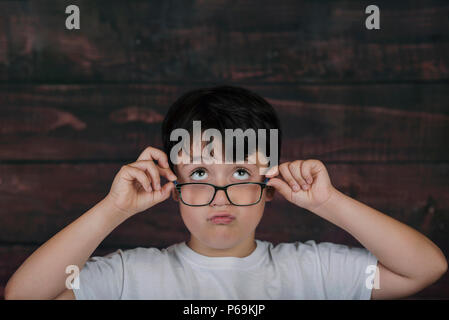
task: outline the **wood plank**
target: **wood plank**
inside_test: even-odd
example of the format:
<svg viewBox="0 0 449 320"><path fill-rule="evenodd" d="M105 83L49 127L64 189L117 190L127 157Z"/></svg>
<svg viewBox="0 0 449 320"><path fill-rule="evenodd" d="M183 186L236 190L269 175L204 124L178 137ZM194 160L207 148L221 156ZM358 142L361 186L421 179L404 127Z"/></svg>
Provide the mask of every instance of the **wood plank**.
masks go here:
<svg viewBox="0 0 449 320"><path fill-rule="evenodd" d="M269 101L276 109L282 122L283 140L282 154L285 159L314 158L329 161L447 161L449 157L449 148L441 148L449 138L449 111L447 104L449 93L445 84L421 85L353 85L307 86L293 85L243 86L258 93ZM28 160L55 161L111 161L136 159L147 145L161 147L160 126L167 109L182 93L198 87L190 85L181 86L167 85L2 85L0 89L0 161Z"/></svg>
<svg viewBox="0 0 449 320"><path fill-rule="evenodd" d="M0 1L0 25L3 31L0 36L0 82L133 82L164 81L190 83L199 81L250 81L258 83L282 83L377 82L404 81L445 81L449 75L449 31L447 17L449 3L440 0L420 1L396 1L380 0L376 2L381 11L381 30L366 30L365 25L365 4L353 1L259 1L257 6L247 1L211 1L178 2L175 6L163 1L135 1L131 3L118 1L105 5L101 2L77 1L81 11L81 30L69 30L65 29L65 8L71 1Z"/></svg>
<svg viewBox="0 0 449 320"><path fill-rule="evenodd" d="M0 213L0 244L42 244L93 206L106 196L115 175L122 164L97 164L44 164L0 165L0 202L2 206ZM329 164L325 163L334 186L351 197L399 220L417 229L448 252L449 204L448 191L449 164ZM272 241L288 241L318 239L324 241L340 240L349 244L357 244L356 239L325 220L301 208L294 206L278 195L275 200L267 204L264 216L257 230L260 237ZM188 239L188 230L184 225L176 202L170 199L134 216L115 229L103 242L107 246L136 246L143 245L164 246L172 242Z"/></svg>
<svg viewBox="0 0 449 320"><path fill-rule="evenodd" d="M9 279L20 266L38 247L36 246L25 246L18 245L14 246L0 246L0 300L4 299L4 290ZM435 283L414 295L401 300L424 299L446 299L449 288L449 273L447 273ZM112 248L98 247L91 256L103 256L119 248Z"/></svg>

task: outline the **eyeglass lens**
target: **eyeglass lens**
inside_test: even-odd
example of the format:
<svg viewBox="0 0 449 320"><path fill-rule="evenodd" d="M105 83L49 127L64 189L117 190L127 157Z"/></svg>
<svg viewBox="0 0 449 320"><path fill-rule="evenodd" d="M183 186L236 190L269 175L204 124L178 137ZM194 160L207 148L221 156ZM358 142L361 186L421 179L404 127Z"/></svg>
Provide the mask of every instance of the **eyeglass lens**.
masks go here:
<svg viewBox="0 0 449 320"><path fill-rule="evenodd" d="M236 205L250 205L256 203L260 199L262 188L259 184L238 184L227 187L227 192L231 202ZM207 205L212 199L214 195L215 189L213 186L201 184L189 184L181 187L181 197L184 202L189 205Z"/></svg>

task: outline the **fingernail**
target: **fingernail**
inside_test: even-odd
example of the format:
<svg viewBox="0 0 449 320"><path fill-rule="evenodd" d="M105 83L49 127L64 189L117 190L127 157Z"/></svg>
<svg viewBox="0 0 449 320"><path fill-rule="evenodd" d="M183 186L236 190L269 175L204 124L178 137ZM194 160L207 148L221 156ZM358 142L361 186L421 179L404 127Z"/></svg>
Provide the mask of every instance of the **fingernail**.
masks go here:
<svg viewBox="0 0 449 320"><path fill-rule="evenodd" d="M310 185L312 182L312 178L308 178L307 181Z"/></svg>
<svg viewBox="0 0 449 320"><path fill-rule="evenodd" d="M309 186L305 184L301 186L303 187L302 188L305 190L306 190L310 187Z"/></svg>
<svg viewBox="0 0 449 320"><path fill-rule="evenodd" d="M294 191L299 191L299 186L298 185L294 185L293 188Z"/></svg>

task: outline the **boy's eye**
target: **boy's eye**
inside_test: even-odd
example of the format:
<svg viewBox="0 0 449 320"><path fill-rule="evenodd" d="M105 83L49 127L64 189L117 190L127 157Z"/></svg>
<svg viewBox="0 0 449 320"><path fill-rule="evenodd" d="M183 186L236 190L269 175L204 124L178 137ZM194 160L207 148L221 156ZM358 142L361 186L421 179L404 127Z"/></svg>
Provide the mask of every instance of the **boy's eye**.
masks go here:
<svg viewBox="0 0 449 320"><path fill-rule="evenodd" d="M203 169L198 169L194 171L190 176L193 180L203 180L207 178L207 174L205 170Z"/></svg>
<svg viewBox="0 0 449 320"><path fill-rule="evenodd" d="M207 179L208 175L206 171L202 168L199 168L192 172L193 173L189 176L194 180L202 180ZM241 168L242 169L237 169L234 173L233 177L240 180L244 180L249 178L250 176L249 172L245 169Z"/></svg>
<svg viewBox="0 0 449 320"><path fill-rule="evenodd" d="M248 179L250 175L249 174L247 170L243 169L237 169L234 174L234 177L241 180Z"/></svg>

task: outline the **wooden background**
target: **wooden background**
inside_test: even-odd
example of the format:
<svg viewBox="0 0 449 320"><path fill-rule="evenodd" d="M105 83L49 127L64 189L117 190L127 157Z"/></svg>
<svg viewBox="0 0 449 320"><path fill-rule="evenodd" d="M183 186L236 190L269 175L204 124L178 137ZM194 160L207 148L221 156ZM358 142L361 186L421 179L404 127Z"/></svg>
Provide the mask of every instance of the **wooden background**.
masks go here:
<svg viewBox="0 0 449 320"><path fill-rule="evenodd" d="M228 84L246 87L265 97L279 112L285 134L282 161L315 158L324 162L336 187L344 193L417 229L431 239L449 256L449 3L445 1L375 1L381 11L381 30L366 30L365 23L367 1L224 1L102 1L0 1L0 299L8 278L34 250L101 200L108 192L113 179L121 166L134 161L147 145L161 147L160 124L169 105L184 92L197 87ZM145 246L165 247L186 239L188 233L173 201L167 201L146 212L140 213L114 230L93 254L102 255L116 250ZM351 235L307 211L293 206L278 197L267 209L257 232L257 238L275 243L314 240L361 246ZM449 299L449 279L447 275L410 299ZM65 6L78 4L81 11L81 30L65 30Z"/></svg>

